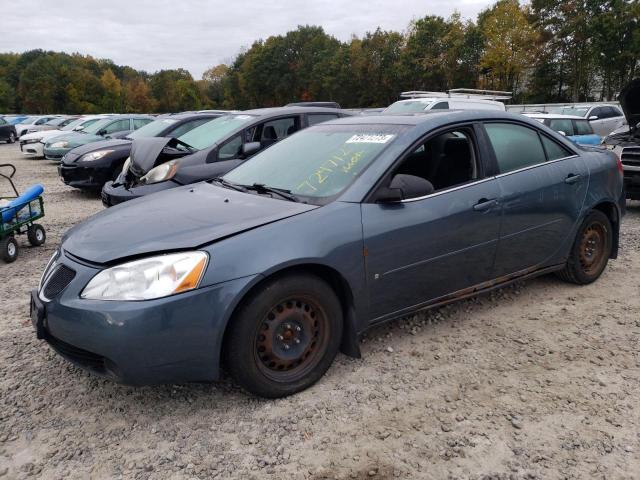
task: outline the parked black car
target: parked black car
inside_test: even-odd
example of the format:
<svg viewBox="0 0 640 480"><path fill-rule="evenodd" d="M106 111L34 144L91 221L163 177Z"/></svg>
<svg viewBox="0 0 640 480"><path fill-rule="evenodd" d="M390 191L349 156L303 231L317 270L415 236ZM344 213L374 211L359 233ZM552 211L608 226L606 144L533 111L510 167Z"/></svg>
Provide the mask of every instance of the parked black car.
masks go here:
<svg viewBox="0 0 640 480"><path fill-rule="evenodd" d="M74 148L66 154L58 168L58 172L64 183L75 188L91 190L95 189L100 190L107 181L114 180L120 173L124 163L130 154L132 141L136 139L154 137L178 137L191 130L221 115L216 113L190 113L184 114L165 115L120 139L111 139L91 143Z"/></svg>
<svg viewBox="0 0 640 480"><path fill-rule="evenodd" d="M214 178L226 173L253 155L299 130L322 122L353 115L342 110L316 107L301 107L297 106L259 109L229 114L206 123L177 138L150 138L134 140L129 162L123 169L121 174L115 181L106 183L102 191L103 204L108 207L155 192Z"/></svg>
<svg viewBox="0 0 640 480"><path fill-rule="evenodd" d="M4 141L8 143L13 143L16 141L17 135L16 131L15 126L10 124L2 118L0 118L0 141Z"/></svg>

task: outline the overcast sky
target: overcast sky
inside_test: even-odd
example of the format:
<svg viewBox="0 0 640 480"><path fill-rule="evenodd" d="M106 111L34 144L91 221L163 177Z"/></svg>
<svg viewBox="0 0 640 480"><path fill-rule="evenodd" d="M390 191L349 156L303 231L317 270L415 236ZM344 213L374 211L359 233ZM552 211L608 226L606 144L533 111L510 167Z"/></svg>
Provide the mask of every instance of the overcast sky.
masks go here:
<svg viewBox="0 0 640 480"><path fill-rule="evenodd" d="M230 61L244 47L249 47L255 40L286 32L304 24L321 25L327 33L347 41L352 34L361 35L379 26L387 30L404 31L411 19L431 14L447 17L457 10L466 18L475 19L478 12L493 2L482 0L272 0L265 1L233 0L63 0L19 0L10 8L3 8L1 19L0 52L21 52L37 48L71 53L76 52L113 60L116 64L127 65L150 72L171 68L186 67L197 80L208 67Z"/></svg>

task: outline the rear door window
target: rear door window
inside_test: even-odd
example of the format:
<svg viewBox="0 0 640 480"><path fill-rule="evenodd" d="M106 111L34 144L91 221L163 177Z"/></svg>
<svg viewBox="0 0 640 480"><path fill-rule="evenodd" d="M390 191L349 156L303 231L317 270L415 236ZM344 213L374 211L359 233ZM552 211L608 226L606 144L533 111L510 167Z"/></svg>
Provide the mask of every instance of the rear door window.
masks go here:
<svg viewBox="0 0 640 480"><path fill-rule="evenodd" d="M593 109L592 110L589 115L589 118L593 116L597 116L599 120L600 119L606 118L604 110L602 107L597 107Z"/></svg>
<svg viewBox="0 0 640 480"><path fill-rule="evenodd" d="M545 136L541 135L542 142L545 150L548 161L555 160L567 157L574 154L556 142Z"/></svg>
<svg viewBox="0 0 640 480"><path fill-rule="evenodd" d="M134 119L133 122L133 129L136 130L151 122L153 120L149 119Z"/></svg>
<svg viewBox="0 0 640 480"><path fill-rule="evenodd" d="M574 120L574 124L576 133L574 134L579 135L590 135L594 133L592 128L588 121Z"/></svg>
<svg viewBox="0 0 640 480"><path fill-rule="evenodd" d="M549 122L549 127L553 130L557 132L563 131L565 135L570 136L575 135L572 122L570 119L551 119Z"/></svg>
<svg viewBox="0 0 640 480"><path fill-rule="evenodd" d="M608 106L603 108L607 109L606 110L607 118L610 118L622 116L622 112L618 109L612 106Z"/></svg>
<svg viewBox="0 0 640 480"><path fill-rule="evenodd" d="M449 109L449 103L445 101L446 102L439 102L434 105L433 106L431 109Z"/></svg>
<svg viewBox="0 0 640 480"><path fill-rule="evenodd" d="M327 121L337 119L339 115L335 114L327 114L321 113L323 114L308 114L307 117L308 121L308 125L311 126Z"/></svg>
<svg viewBox="0 0 640 480"><path fill-rule="evenodd" d="M486 123L485 128L493 148L500 173L505 173L546 162L546 156L538 134L535 130L520 125L503 123Z"/></svg>
<svg viewBox="0 0 640 480"><path fill-rule="evenodd" d="M129 130L130 128L130 123L129 119L122 119L109 124L103 129L106 134Z"/></svg>

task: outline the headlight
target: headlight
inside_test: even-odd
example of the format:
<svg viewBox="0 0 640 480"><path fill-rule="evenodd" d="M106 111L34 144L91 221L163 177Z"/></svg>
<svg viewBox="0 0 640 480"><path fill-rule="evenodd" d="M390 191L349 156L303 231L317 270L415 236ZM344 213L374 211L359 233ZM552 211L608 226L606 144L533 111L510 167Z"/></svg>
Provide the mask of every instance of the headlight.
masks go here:
<svg viewBox="0 0 640 480"><path fill-rule="evenodd" d="M69 144L69 142L67 141L60 141L49 145L50 148L66 148Z"/></svg>
<svg viewBox="0 0 640 480"><path fill-rule="evenodd" d="M144 176L141 178L141 182L147 184L152 184L171 179L175 174L177 170L178 166L177 161L173 160L152 169Z"/></svg>
<svg viewBox="0 0 640 480"><path fill-rule="evenodd" d="M102 158L106 155L113 152L115 150L101 150L93 152L82 155L78 161L93 161L98 160Z"/></svg>
<svg viewBox="0 0 640 480"><path fill-rule="evenodd" d="M159 298L191 290L197 288L205 270L208 260L208 254L199 250L194 252L177 253L151 257L127 263L104 270L99 273L90 281L81 294L83 299L133 301Z"/></svg>
<svg viewBox="0 0 640 480"><path fill-rule="evenodd" d="M27 144L31 144L40 142L41 139L39 138L34 138L30 139L24 140L24 143Z"/></svg>

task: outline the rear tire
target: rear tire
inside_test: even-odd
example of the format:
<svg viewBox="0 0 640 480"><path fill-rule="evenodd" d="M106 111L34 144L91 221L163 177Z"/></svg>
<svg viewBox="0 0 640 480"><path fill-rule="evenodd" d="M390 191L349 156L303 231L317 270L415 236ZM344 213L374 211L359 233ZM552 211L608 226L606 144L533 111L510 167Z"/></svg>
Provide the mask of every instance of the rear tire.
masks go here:
<svg viewBox="0 0 640 480"><path fill-rule="evenodd" d="M11 263L17 259L19 253L19 249L18 244L14 236L12 235L4 238L0 240L0 255L3 260L7 263Z"/></svg>
<svg viewBox="0 0 640 480"><path fill-rule="evenodd" d="M567 282L583 285L591 283L598 279L606 267L612 251L613 235L611 222L605 214L597 210L593 210L586 217L578 231L565 267L557 273L558 277Z"/></svg>
<svg viewBox="0 0 640 480"><path fill-rule="evenodd" d="M27 235L29 243L33 246L40 246L44 244L46 240L46 233L42 225L38 224L33 224L28 227Z"/></svg>
<svg viewBox="0 0 640 480"><path fill-rule="evenodd" d="M269 398L284 397L308 388L320 379L329 368L338 351L342 335L343 321L341 304L333 290L318 277L306 273L272 278L245 299L229 323L223 347L223 363L235 381L248 391L256 395Z"/></svg>

